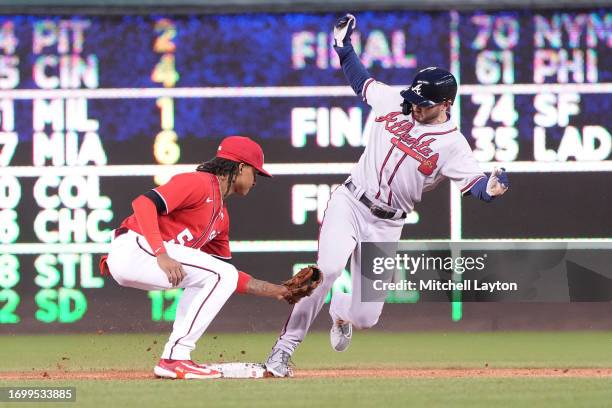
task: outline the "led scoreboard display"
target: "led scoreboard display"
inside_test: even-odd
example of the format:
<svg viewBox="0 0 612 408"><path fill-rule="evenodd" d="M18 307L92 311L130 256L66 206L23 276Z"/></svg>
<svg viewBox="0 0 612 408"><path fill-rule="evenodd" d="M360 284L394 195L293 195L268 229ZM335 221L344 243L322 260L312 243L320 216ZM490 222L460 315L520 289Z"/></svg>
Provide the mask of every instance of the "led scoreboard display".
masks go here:
<svg viewBox="0 0 612 408"><path fill-rule="evenodd" d="M51 325L92 329L110 312L131 310L129 322L171 321L180 291L144 292L122 289L97 273L97 259L107 248L113 230L130 211L130 200L179 172L193 170L196 164L213 156L220 139L230 135L246 135L261 141L273 180L260 180L247 200L229 200L234 263L257 276L276 281L286 278L296 266L314 261L318 228L329 194L347 175L364 148L374 113L355 96L341 73L330 33L336 14L238 14L234 15L120 16L0 16L0 323L9 330L40 330ZM486 170L500 163L512 174L513 191L490 207L475 200L461 200L454 186L449 184L427 194L406 221L403 240L512 238L611 239L611 174L612 11L605 9L586 10L479 12L369 12L357 14L359 24L353 40L358 55L375 78L402 90L419 68L434 65L450 68L460 82L460 94L451 112ZM351 282L345 273L333 290L347 290Z"/></svg>

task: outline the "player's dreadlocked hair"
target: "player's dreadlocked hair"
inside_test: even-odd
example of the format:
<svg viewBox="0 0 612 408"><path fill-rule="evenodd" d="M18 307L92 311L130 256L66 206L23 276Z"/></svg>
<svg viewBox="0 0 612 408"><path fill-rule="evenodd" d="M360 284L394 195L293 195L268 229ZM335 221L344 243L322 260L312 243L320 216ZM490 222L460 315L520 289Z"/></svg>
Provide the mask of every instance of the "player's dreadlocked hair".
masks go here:
<svg viewBox="0 0 612 408"><path fill-rule="evenodd" d="M207 172L216 175L228 175L228 184L227 189L225 193L227 195L231 186L235 179L238 174L239 168L240 163L230 160L222 158L216 157L208 161L201 163L196 169L196 171Z"/></svg>

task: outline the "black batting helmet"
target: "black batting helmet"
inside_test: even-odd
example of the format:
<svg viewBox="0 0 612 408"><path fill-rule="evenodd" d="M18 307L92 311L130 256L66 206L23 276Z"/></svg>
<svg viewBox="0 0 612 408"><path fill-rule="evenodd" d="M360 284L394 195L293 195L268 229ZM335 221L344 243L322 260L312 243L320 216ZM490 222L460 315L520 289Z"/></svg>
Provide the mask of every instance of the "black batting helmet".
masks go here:
<svg viewBox="0 0 612 408"><path fill-rule="evenodd" d="M424 107L432 106L447 100L453 103L457 93L458 86L455 78L449 71L435 67L429 67L419 71L415 77L411 86L400 93L406 103L413 104Z"/></svg>

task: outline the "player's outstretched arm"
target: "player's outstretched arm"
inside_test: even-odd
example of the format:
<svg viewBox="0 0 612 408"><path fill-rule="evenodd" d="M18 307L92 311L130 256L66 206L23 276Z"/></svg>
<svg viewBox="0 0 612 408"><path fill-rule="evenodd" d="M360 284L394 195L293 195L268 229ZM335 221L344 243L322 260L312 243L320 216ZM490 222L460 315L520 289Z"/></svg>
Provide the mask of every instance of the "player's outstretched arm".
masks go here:
<svg viewBox="0 0 612 408"><path fill-rule="evenodd" d="M359 59L352 46L350 37L356 25L356 19L352 14L348 14L338 19L334 27L333 33L334 37L334 48L339 57L343 72L355 93L361 96L363 87L365 83L371 76Z"/></svg>
<svg viewBox="0 0 612 408"><path fill-rule="evenodd" d="M470 190L470 194L486 202L491 202L494 198L502 195L509 189L510 185L509 179L507 174L503 168L495 168L493 172L488 179L484 177L477 181Z"/></svg>
<svg viewBox="0 0 612 408"><path fill-rule="evenodd" d="M268 297L272 297L280 300L284 300L291 304L295 304L305 297L310 296L322 281L323 277L316 265L310 265L302 269L290 279L285 281L280 285L270 283L266 281L255 279L250 275L242 271L238 271L238 280L236 292L241 293L247 293L258 296Z"/></svg>
<svg viewBox="0 0 612 408"><path fill-rule="evenodd" d="M289 290L284 286L275 284L265 281L254 278L250 278L246 284L245 291L244 293L247 293L252 295L266 297L270 297L274 298L278 300L284 300L287 295L289 294Z"/></svg>

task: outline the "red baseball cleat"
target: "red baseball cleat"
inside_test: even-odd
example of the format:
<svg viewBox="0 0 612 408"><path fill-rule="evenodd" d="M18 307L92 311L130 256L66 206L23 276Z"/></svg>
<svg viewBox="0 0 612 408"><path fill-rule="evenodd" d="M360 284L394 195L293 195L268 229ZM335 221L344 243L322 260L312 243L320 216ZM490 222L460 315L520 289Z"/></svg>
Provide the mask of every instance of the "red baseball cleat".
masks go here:
<svg viewBox="0 0 612 408"><path fill-rule="evenodd" d="M223 375L219 371L208 368L204 365L197 364L190 360L177 360L161 359L154 368L154 372L157 377L177 379L210 379L219 378Z"/></svg>

